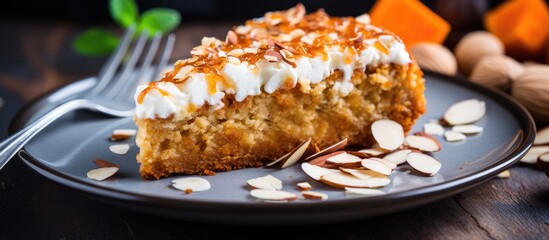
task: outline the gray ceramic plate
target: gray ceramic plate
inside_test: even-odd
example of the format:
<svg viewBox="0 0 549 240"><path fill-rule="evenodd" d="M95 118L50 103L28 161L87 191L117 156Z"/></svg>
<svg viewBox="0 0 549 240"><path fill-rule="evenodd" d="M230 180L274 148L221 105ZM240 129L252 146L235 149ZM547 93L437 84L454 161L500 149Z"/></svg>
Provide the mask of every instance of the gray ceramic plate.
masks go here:
<svg viewBox="0 0 549 240"><path fill-rule="evenodd" d="M209 191L192 193L187 195L170 187L170 181L179 176L153 181L146 181L140 178L135 156L138 151L133 138L127 141L132 147L127 156L117 156L107 149L112 143L108 140L113 130L119 128L136 128L131 118L119 119L107 118L94 113L83 111L70 114L56 122L34 138L19 156L30 167L51 180L86 193L98 199L142 212L188 220L230 224L312 224L345 221L394 212L447 197L472 187L494 176L518 161L525 153L533 141L535 129L532 119L520 105L502 94L458 79L432 73L426 73L428 112L418 120L412 131L421 131L423 124L431 119L438 119L451 104L464 99L475 98L485 101L487 105L487 115L476 123L485 129L482 134L468 137L465 142L449 143L440 138L444 149L433 155L442 162L442 169L433 177L426 177L413 174L406 166L401 166L396 173L391 175L392 184L381 189L389 194L374 197L346 196L342 190L332 188L316 182L305 175L298 164L283 170L260 168L237 170L204 177L211 182L212 187ZM323 201L299 200L284 204L261 202L249 196L246 180L269 174L283 180L285 190L296 192L296 182L309 181L314 189L328 194L330 199ZM93 85L95 79L84 79L48 95L34 103L21 113L15 123L24 124L48 109ZM98 158L109 160L122 166L114 178L100 182L88 179L85 173L96 167L92 161Z"/></svg>

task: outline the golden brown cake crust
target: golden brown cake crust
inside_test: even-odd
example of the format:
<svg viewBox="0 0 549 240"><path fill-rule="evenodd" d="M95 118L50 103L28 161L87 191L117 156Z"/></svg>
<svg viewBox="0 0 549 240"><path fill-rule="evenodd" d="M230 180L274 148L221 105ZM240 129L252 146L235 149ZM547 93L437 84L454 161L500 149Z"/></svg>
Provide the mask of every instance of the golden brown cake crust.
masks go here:
<svg viewBox="0 0 549 240"><path fill-rule="evenodd" d="M187 174L215 174L213 172L261 166L287 153L306 138L312 137L314 143L322 148L348 137L349 145L367 146L373 142L369 126L376 120L386 118L399 122L407 133L410 130L417 118L425 112L424 83L421 71L415 63L404 66L389 64L373 67L368 67L365 71L355 70L351 80L355 88L347 96L342 97L332 88L333 84L341 78L341 72L336 71L326 80L310 86L297 86L293 88L247 98L240 103L229 96L223 99L225 107L215 111L206 106L193 113L193 118L185 121L175 121L171 118L165 119L135 119L138 126L137 144L141 148L136 160L141 164L140 173L145 179L156 179L176 173Z"/></svg>

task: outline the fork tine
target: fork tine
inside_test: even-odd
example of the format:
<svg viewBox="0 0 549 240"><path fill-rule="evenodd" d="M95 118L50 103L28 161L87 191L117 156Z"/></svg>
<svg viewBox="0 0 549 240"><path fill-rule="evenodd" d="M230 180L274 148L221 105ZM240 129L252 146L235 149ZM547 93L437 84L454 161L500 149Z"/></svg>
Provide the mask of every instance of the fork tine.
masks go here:
<svg viewBox="0 0 549 240"><path fill-rule="evenodd" d="M157 32L154 37L148 50L144 61L141 67L134 80L126 81L125 80L125 84L115 97L119 99L124 100L133 97L135 88L138 84L142 82L147 81L148 77L146 75L150 69L153 60L155 56L159 46L160 41L162 37L162 32Z"/></svg>
<svg viewBox="0 0 549 240"><path fill-rule="evenodd" d="M102 68L99 74L99 78L97 83L95 87L91 91L91 95L95 96L101 92L105 88L115 72L119 66L122 59L126 52L128 47L130 44L134 34L135 30L135 25L131 24L127 29L120 44L115 51L109 58L108 60Z"/></svg>
<svg viewBox="0 0 549 240"><path fill-rule="evenodd" d="M175 35L172 33L168 35L168 38L162 55L159 63L158 66L154 72L152 76L153 79L161 77L160 76L160 72L163 71L168 61L172 51L175 40Z"/></svg>
<svg viewBox="0 0 549 240"><path fill-rule="evenodd" d="M147 39L149 35L147 31L142 31L142 32L131 54L130 58L126 64L119 77L115 82L109 92L105 96L108 98L112 98L116 95L129 79L131 73L133 72L138 59L140 58L141 53L144 48Z"/></svg>

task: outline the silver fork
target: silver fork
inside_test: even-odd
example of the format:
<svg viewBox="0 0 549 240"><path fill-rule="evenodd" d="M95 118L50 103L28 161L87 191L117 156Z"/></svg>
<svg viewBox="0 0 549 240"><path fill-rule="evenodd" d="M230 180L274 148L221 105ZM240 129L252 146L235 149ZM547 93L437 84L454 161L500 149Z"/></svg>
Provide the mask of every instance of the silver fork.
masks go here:
<svg viewBox="0 0 549 240"><path fill-rule="evenodd" d="M127 117L132 116L135 105L133 97L135 87L141 82L148 82L154 77L158 76L168 61L175 39L173 34L168 35L164 49L159 64L154 70L152 75L148 74L147 77L143 77L151 68L152 62L158 49L162 36L159 32L154 36L140 70L137 75L141 79L132 81L130 77L134 71L137 61L140 57L147 40L147 32L142 33L136 43L126 64L117 78L114 75L121 64L123 58L126 54L127 50L131 43L135 30L135 26L130 26L126 32L120 44L116 50L109 58L98 75L98 79L95 86L81 96L75 99L64 103L58 106L24 128L6 139L0 143L0 170L4 167L7 162L33 137L44 128L57 119L67 113L79 109L85 109L105 114L114 117Z"/></svg>

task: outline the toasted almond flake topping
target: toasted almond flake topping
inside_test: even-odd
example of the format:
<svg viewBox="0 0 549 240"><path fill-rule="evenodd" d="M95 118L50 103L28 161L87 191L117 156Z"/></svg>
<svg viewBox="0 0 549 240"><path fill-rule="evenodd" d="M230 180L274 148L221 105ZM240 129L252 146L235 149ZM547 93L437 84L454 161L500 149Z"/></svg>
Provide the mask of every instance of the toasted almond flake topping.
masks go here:
<svg viewBox="0 0 549 240"><path fill-rule="evenodd" d="M524 157L520 160L521 162L531 164L535 164L537 161L538 156L544 153L549 152L549 146L535 146L531 147Z"/></svg>
<svg viewBox="0 0 549 240"><path fill-rule="evenodd" d="M238 58L230 56L227 59L228 62L234 65L239 65L241 62Z"/></svg>
<svg viewBox="0 0 549 240"><path fill-rule="evenodd" d="M115 167L119 168L120 166L118 165L105 160L99 159L95 159L94 162L97 166L102 168L109 167Z"/></svg>
<svg viewBox="0 0 549 240"><path fill-rule="evenodd" d="M285 200L295 200L297 199L297 195L293 193L284 191L274 190L256 189L254 189L250 191L251 196L252 196L258 199L265 200L272 200L276 201Z"/></svg>
<svg viewBox="0 0 549 240"><path fill-rule="evenodd" d="M244 48L244 52L246 53L255 54L258 52L258 48Z"/></svg>
<svg viewBox="0 0 549 240"><path fill-rule="evenodd" d="M439 135L439 136L443 135L444 131L444 129L439 123L432 122L424 124L424 132L433 135Z"/></svg>
<svg viewBox="0 0 549 240"><path fill-rule="evenodd" d="M355 18L356 21L363 24L367 25L370 24L370 18L369 14L363 14Z"/></svg>
<svg viewBox="0 0 549 240"><path fill-rule="evenodd" d="M251 31L249 30L253 29L249 26L241 25L237 27L236 27L235 31L236 33L241 35L245 35Z"/></svg>
<svg viewBox="0 0 549 240"><path fill-rule="evenodd" d="M187 194L191 192L197 192L209 190L211 187L210 183L206 179L199 177L183 177L185 178L180 178L172 180L172 186L175 188L186 192Z"/></svg>
<svg viewBox="0 0 549 240"><path fill-rule="evenodd" d="M411 152L413 153L408 154L406 158L406 160L410 166L416 170L421 173L429 176L433 176L435 174L439 171L441 167L441 163L432 157L428 155L421 153L415 152Z"/></svg>
<svg viewBox="0 0 549 240"><path fill-rule="evenodd" d="M267 175L267 176L251 179L247 181L247 184L253 188L258 189L277 190L281 190L283 186L282 185L282 181L277 178L272 176L273 175Z"/></svg>
<svg viewBox="0 0 549 240"><path fill-rule="evenodd" d="M383 120L378 120L373 123L371 127L371 130L374 138L381 148L388 150L394 150L401 146L404 140L404 132L402 126L398 123L392 120L386 119L381 119Z"/></svg>
<svg viewBox="0 0 549 240"><path fill-rule="evenodd" d="M276 62L282 60L282 55L276 51L272 50L267 50L265 53L264 58L270 62Z"/></svg>
<svg viewBox="0 0 549 240"><path fill-rule="evenodd" d="M228 56L239 57L243 55L244 54L244 50L237 48L235 49L234 49L228 52L227 53Z"/></svg>
<svg viewBox="0 0 549 240"><path fill-rule="evenodd" d="M511 175L509 170L505 170L503 171L497 175L498 177L503 179L510 178Z"/></svg>
<svg viewBox="0 0 549 240"><path fill-rule="evenodd" d="M426 152L433 152L441 150L439 144L432 139L424 136L410 135L405 138L405 140L406 144L411 148Z"/></svg>
<svg viewBox="0 0 549 240"><path fill-rule="evenodd" d="M321 150L314 154L306 158L305 157L305 161L316 158L316 157L324 155L330 153L334 152L341 149L345 147L347 143L347 138L344 138L344 139L322 150Z"/></svg>
<svg viewBox="0 0 549 240"><path fill-rule="evenodd" d="M114 175L119 169L118 167L101 167L103 168L94 169L87 172L87 177L94 180L101 181L102 181Z"/></svg>
<svg viewBox="0 0 549 240"><path fill-rule="evenodd" d="M305 199L318 200L324 200L328 199L328 195L327 194L315 191L301 191L302 195Z"/></svg>
<svg viewBox="0 0 549 240"><path fill-rule="evenodd" d="M451 125L461 125L471 123L477 121L482 118L485 114L486 110L485 102L477 99L467 99L454 104L445 112L444 116L444 120Z"/></svg>
<svg viewBox="0 0 549 240"><path fill-rule="evenodd" d="M301 183L297 183L297 186L300 191L306 191L312 189L312 186L307 182L299 182Z"/></svg>
<svg viewBox="0 0 549 240"><path fill-rule="evenodd" d="M449 142L453 142L462 141L466 139L466 137L463 133L452 131L446 131L444 134L445 139Z"/></svg>
<svg viewBox="0 0 549 240"><path fill-rule="evenodd" d="M452 131L457 132L464 134L477 134L482 132L484 128L476 125L469 124L471 125L460 125L454 126L452 127Z"/></svg>
<svg viewBox="0 0 549 240"><path fill-rule="evenodd" d="M117 144L109 146L109 150L114 153L119 155L123 155L127 154L130 148L130 145L128 144Z"/></svg>
<svg viewBox="0 0 549 240"><path fill-rule="evenodd" d="M226 57L227 55L228 54L224 51L218 51L218 57Z"/></svg>
<svg viewBox="0 0 549 240"><path fill-rule="evenodd" d="M385 164L379 161L372 159L363 159L361 163L363 167L364 167L373 171L386 175L390 175L392 171L392 169Z"/></svg>
<svg viewBox="0 0 549 240"><path fill-rule="evenodd" d="M226 39L227 42L233 45L237 45L238 43L238 38L234 31L230 30L227 34Z"/></svg>
<svg viewBox="0 0 549 240"><path fill-rule="evenodd" d="M294 29L296 30L292 30L289 34L293 39L300 38L306 34L302 29Z"/></svg>
<svg viewBox="0 0 549 240"><path fill-rule="evenodd" d="M346 187L345 190L346 195L356 195L375 196L382 195L386 194L386 193L380 190L376 189L360 188Z"/></svg>
<svg viewBox="0 0 549 240"><path fill-rule="evenodd" d="M330 169L321 167L305 162L301 164L301 166L302 170L310 177L316 180L320 180L320 178L324 175L334 173L339 173L340 171L336 169Z"/></svg>
<svg viewBox="0 0 549 240"><path fill-rule="evenodd" d="M549 127L545 127L537 132L534 142L534 145L540 145L549 144Z"/></svg>
<svg viewBox="0 0 549 240"><path fill-rule="evenodd" d="M115 129L112 134L111 137L111 141L119 141L127 139L135 135L137 131L134 129Z"/></svg>
<svg viewBox="0 0 549 240"><path fill-rule="evenodd" d="M403 149L405 150L401 150L390 153L384 156L383 159L390 161L398 165L402 164L406 162L406 157L409 153L413 152L412 151L408 149Z"/></svg>

